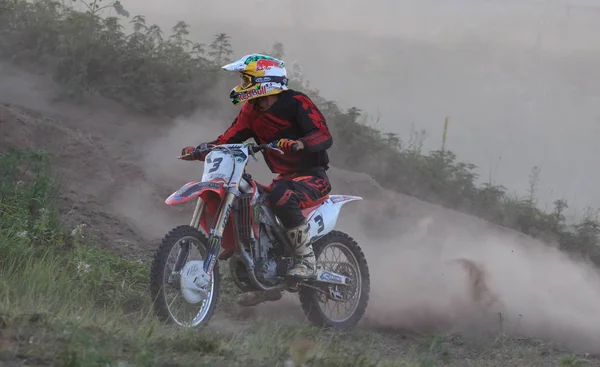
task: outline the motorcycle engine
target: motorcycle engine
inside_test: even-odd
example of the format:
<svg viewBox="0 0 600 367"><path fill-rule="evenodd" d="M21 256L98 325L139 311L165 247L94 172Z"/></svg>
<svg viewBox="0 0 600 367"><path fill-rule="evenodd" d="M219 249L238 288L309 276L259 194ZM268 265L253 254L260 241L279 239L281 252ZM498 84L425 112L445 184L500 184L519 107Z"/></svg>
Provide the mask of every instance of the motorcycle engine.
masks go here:
<svg viewBox="0 0 600 367"><path fill-rule="evenodd" d="M282 247L279 243L268 231L265 226L261 226L259 241L260 254L259 259L255 261L255 269L257 278L266 284L275 284L281 281L287 269L287 259L282 257L283 254Z"/></svg>
<svg viewBox="0 0 600 367"><path fill-rule="evenodd" d="M269 259L265 260L261 259L255 263L255 269L257 277L260 280L266 283L270 283L276 281L277 273L277 262L273 259Z"/></svg>

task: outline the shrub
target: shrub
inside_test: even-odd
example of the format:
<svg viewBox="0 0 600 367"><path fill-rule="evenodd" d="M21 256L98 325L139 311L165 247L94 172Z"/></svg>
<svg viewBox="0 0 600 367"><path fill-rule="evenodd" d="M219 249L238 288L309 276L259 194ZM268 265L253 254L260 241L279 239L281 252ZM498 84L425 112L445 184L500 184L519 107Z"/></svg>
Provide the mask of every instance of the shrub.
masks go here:
<svg viewBox="0 0 600 367"><path fill-rule="evenodd" d="M86 12L80 12L60 3L50 0L38 0L31 2L19 0L0 0L0 30L3 40L0 50L0 54L17 62L42 66L50 71L56 81L66 87L65 93L67 97L79 97L84 92L94 92L109 98L115 99L139 111L172 115L188 112L204 102L202 94L207 87L215 83L214 63L205 57L204 45L186 39L190 26L180 21L172 28L172 35L165 37L162 30L156 25L147 26L144 16L135 16L131 19L132 33L126 34L117 17L101 17L101 0L91 2ZM128 14L117 1L110 5L121 14ZM227 48L223 47L220 54L227 55ZM226 42L228 37L222 38L221 43Z"/></svg>

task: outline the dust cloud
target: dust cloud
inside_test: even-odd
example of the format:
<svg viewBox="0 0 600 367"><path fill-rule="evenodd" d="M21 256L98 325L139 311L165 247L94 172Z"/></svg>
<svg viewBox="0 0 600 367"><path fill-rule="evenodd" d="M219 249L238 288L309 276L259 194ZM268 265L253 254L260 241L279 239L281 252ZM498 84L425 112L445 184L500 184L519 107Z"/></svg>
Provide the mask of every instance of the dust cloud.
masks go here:
<svg viewBox="0 0 600 367"><path fill-rule="evenodd" d="M592 265L569 257L552 246L510 230L464 214L423 202L417 199L383 189L367 175L346 171L332 166L329 172L333 185L333 193L362 195L366 200L347 204L342 210L337 228L353 236L364 250L370 265L372 290L370 302L361 327L377 330L428 332L461 332L469 336L502 332L509 335L539 338L585 352L600 353L600 321L595 315L600 306L600 274ZM187 140L194 143L216 137L229 122L222 122L206 113L199 112L190 118L177 120L173 128L166 134L149 142L144 169L152 182L170 182L173 191L186 181L199 179L202 163L176 162L174 155ZM305 323L297 298L287 294L281 301L242 311L247 317L276 316L281 320L296 323ZM259 162L249 162L249 171L262 183L268 183L273 176L260 157ZM187 222L191 211L189 207L180 213ZM163 208L161 213L173 212L172 208Z"/></svg>
<svg viewBox="0 0 600 367"><path fill-rule="evenodd" d="M406 196L383 191L378 196L359 202L349 203L342 211L337 228L351 235L362 246L370 266L371 282L371 296L368 308L360 327L374 331L432 333L458 332L469 339L502 334L512 336L537 338L582 352L600 354L600 321L596 315L600 304L600 275L597 269L587 262L571 258L554 247L518 233L460 213L427 204ZM282 301L257 307L252 316L276 316L291 322L304 322L297 299L288 295ZM393 219L383 212L397 206L399 216ZM336 189L335 183L341 181L336 169L332 175L335 191L340 194L345 191Z"/></svg>
<svg viewBox="0 0 600 367"><path fill-rule="evenodd" d="M370 264L373 288L371 303L365 319L366 326L382 329L440 332L460 332L475 335L503 332L509 335L532 337L563 344L583 352L600 353L600 321L596 315L600 302L600 273L590 264L572 259L555 248L525 236L450 210L437 208L426 213L402 215L401 226L388 224L382 229L365 236L366 227L360 223L361 216L344 220L339 226L351 233L357 232L356 228L364 229L355 236L363 245ZM381 204L366 201L363 209L365 213Z"/></svg>

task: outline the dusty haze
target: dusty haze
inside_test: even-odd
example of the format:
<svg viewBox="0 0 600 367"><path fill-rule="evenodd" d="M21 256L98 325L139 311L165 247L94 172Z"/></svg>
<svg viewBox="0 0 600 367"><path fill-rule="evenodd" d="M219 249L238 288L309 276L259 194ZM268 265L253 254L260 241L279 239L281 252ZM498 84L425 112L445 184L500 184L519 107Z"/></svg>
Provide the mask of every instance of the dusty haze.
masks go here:
<svg viewBox="0 0 600 367"><path fill-rule="evenodd" d="M202 31L231 33L236 54L269 48L275 40L285 43L289 61L298 60L305 66L307 76L329 99L383 113L381 127L405 134L412 122L437 133L429 141L429 149L439 146L438 130L445 115L452 117L448 146L465 159L486 167L500 155L503 159L493 176L498 182L523 192L531 165L541 164L544 189L572 200L576 193L579 204L596 205L599 196L591 173L598 147L593 138L598 133L595 80L598 42L594 15L584 15L581 9L571 11L571 21L563 24L564 8L554 3L549 5L512 2L504 7L498 2L423 2L369 2L369 7L340 6L340 0L293 8L292 2L248 1L233 9L230 3L178 2L182 5L163 8L162 1L125 2L131 12L149 15L147 20L169 25L182 18L192 24L203 39ZM350 203L344 208L338 227L357 239L366 252L372 274L372 297L363 326L380 328L384 322L394 329L481 332L502 330L511 334L534 336L565 343L579 350L597 353L600 342L600 278L597 271L527 237L465 215L383 190L367 177L332 168L334 193L354 193L367 197L366 201ZM22 104L64 118L64 125L55 134L73 133L72 144L90 141L96 147L85 155L70 156L43 135L30 143L63 152L59 164L70 173L70 188L95 199L134 228L149 241L161 236L171 227L188 221L192 208L167 208L162 200L186 181L196 179L202 166L174 159L183 144L216 136L228 122L214 113L199 110L194 118L170 124L127 113L111 104L77 107L56 106L46 92L50 88L38 79L2 65L0 73L8 88L0 88L0 100ZM249 26L243 15L259 3L273 15L272 30ZM262 162L251 162L251 170L265 183L271 175ZM96 166L83 177L72 165L83 158ZM282 315L300 311L281 301L262 310L279 310ZM540 38L536 38L540 19L550 19ZM15 126L32 129L33 121ZM219 6L219 15L206 9ZM496 312L503 316L501 325Z"/></svg>
<svg viewBox="0 0 600 367"><path fill-rule="evenodd" d="M357 106L372 115L381 114L380 129L407 135L413 125L430 131L424 149L436 149L441 145L442 127L445 115L451 119L447 145L461 159L477 164L482 180L492 180L519 194L527 192L529 170L535 165L541 166L540 203L551 208L553 199L566 197L575 213L587 206L600 207L600 196L595 169L600 147L595 141L600 132L600 93L597 85L600 75L597 66L600 60L600 5L590 0L535 1L415 0L377 0L368 2L333 0L277 1L249 0L242 3L176 0L168 8L159 0L127 0L124 4L134 14L146 14L149 21L169 28L179 19L192 25L192 36L203 42L210 42L210 35L219 32L230 33L236 57L245 53L268 50L276 40L285 44L287 62L300 61L312 86L320 89L325 97L337 101L344 107ZM260 14L266 21L250 21L252 14Z"/></svg>
<svg viewBox="0 0 600 367"><path fill-rule="evenodd" d="M596 316L600 303L600 275L594 267L584 262L575 261L552 247L518 233L458 212L441 208L404 195L384 190L369 177L332 167L329 174L333 182L334 193L356 194L365 197L366 201L349 203L343 209L337 228L353 236L362 246L370 263L372 284L371 300L362 327L379 330L445 332L454 331L476 336L497 332L513 335L542 338L548 341L561 343L583 352L600 353L600 321ZM216 121L199 126L196 121L209 121L210 117L200 111L190 119L178 119L174 127L158 138L147 140L144 157L145 185L172 184L175 189L183 182L196 179L202 164L175 162L172 152L178 150L183 140L196 136L216 136L221 130L222 124ZM134 210L144 213L153 207L151 217L165 217L162 223L174 220L173 214L179 210L165 208L155 196L154 201L137 185L117 200L120 213ZM259 307L254 315L277 316L305 322L295 296L288 296L284 301ZM268 183L272 176L261 159L249 164L249 170L260 182ZM157 233L166 229L143 219L138 225L154 228ZM188 206L185 212L177 215L176 219L187 221L192 207ZM132 220L139 221L140 216L130 216Z"/></svg>

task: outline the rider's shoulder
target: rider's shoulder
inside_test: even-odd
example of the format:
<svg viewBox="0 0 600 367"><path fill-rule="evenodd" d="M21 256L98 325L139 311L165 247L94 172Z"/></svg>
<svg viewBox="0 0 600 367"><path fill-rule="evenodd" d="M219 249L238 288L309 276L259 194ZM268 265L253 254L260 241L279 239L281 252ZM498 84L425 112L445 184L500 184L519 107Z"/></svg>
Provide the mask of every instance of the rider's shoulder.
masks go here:
<svg viewBox="0 0 600 367"><path fill-rule="evenodd" d="M304 102L308 100L312 103L312 101L310 97L304 93L300 91L290 89L282 93L285 97L298 103L299 102Z"/></svg>
<svg viewBox="0 0 600 367"><path fill-rule="evenodd" d="M290 97L294 98L299 96L308 98L306 94L300 91L292 89L289 89L285 91L284 94Z"/></svg>

